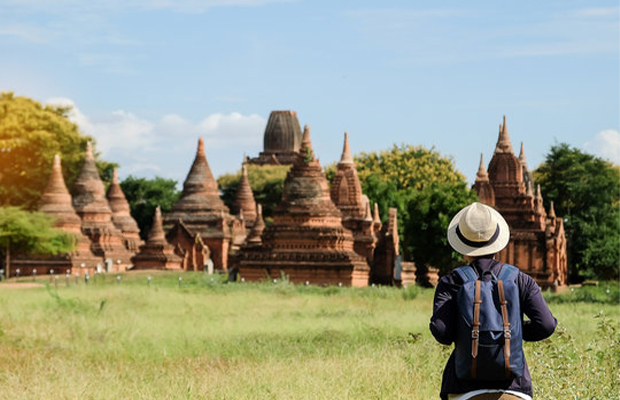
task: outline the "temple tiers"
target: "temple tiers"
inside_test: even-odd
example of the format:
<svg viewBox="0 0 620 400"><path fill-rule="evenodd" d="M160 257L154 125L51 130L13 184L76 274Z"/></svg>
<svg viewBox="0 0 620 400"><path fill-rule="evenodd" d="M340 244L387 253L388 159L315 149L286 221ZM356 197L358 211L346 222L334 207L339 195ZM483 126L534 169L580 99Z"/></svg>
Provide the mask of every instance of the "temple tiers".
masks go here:
<svg viewBox="0 0 620 400"><path fill-rule="evenodd" d="M330 196L332 200L342 214L342 223L344 227L352 231L355 240L354 245L354 250L359 254L366 258L369 263L372 262L373 253L377 239L373 230L373 220L370 210L369 199L363 194L356 167L349 146L348 135L345 131L344 138L343 153L337 167L334 178L331 183Z"/></svg>
<svg viewBox="0 0 620 400"><path fill-rule="evenodd" d="M210 256L215 269L220 270L228 270L228 255L231 238L229 226L234 218L229 213L229 209L220 198L218 186L213 176L206 158L203 139L200 137L195 158L184 184L182 193L179 200L174 204L170 212L164 216L163 224L167 234L167 240L177 248L177 253L182 255L185 261L184 270L203 270L208 261L207 255L210 251ZM205 251L204 246L208 247L209 251Z"/></svg>
<svg viewBox="0 0 620 400"><path fill-rule="evenodd" d="M522 147L520 160L514 154L504 116L494 154L489 164L487 176L481 161L474 187L481 201L496 208L505 218L511 229L511 239L507 247L499 253L499 259L503 262L515 265L535 278L541 288L566 284L567 261L566 256L566 241L564 233L563 220L554 215L547 215L543 205L543 197L538 185L535 195L532 191L533 181L525 160L525 156Z"/></svg>
<svg viewBox="0 0 620 400"><path fill-rule="evenodd" d="M256 204L252 190L249 182L247 168L245 164L242 167L242 173L240 181L236 191L232 209L233 215L242 215L245 222L245 226L249 229L253 226L256 219Z"/></svg>
<svg viewBox="0 0 620 400"><path fill-rule="evenodd" d="M113 173L112 182L109 187L106 195L112 212L112 221L117 228L120 229L123 235L125 243L125 247L132 252L137 252L142 242L140 235L140 230L136 222L130 213L130 208L126 198L119 184L117 170L114 168Z"/></svg>
<svg viewBox="0 0 620 400"><path fill-rule="evenodd" d="M182 258L174 253L174 247L166 241L162 223L161 210L158 205L155 211L152 227L149 232L148 238L145 244L140 247L140 252L133 257L132 261L134 265L133 270L146 269L178 270L182 269Z"/></svg>
<svg viewBox="0 0 620 400"><path fill-rule="evenodd" d="M295 111L286 110L288 111L272 111L269 117L264 136L264 151L259 154L259 157L247 160L249 163L254 164L263 165L267 164L272 165L289 165L295 162L297 153L301 143L302 137L301 128Z"/></svg>
<svg viewBox="0 0 620 400"><path fill-rule="evenodd" d="M266 228L262 236L263 246L255 248L242 248L239 264L240 275L247 280L261 280L268 276L272 279L279 279L284 274L294 283L331 284L340 284L348 286L364 286L368 284L369 267L365 259L353 250L354 240L351 231L343 227L341 213L330 198L328 185L319 162L314 156L311 145L309 129L306 125L299 153L285 180L282 201L275 209L272 226Z"/></svg>
<svg viewBox="0 0 620 400"><path fill-rule="evenodd" d="M112 223L112 211L106 198L104 185L100 178L95 162L90 142L88 142L83 166L73 186L73 196L72 200L73 206L82 221L82 232L89 237L92 243L91 248L94 255L104 258L105 268L108 271L121 271L130 265L130 260L135 252L129 251L125 246L125 240L121 231Z"/></svg>

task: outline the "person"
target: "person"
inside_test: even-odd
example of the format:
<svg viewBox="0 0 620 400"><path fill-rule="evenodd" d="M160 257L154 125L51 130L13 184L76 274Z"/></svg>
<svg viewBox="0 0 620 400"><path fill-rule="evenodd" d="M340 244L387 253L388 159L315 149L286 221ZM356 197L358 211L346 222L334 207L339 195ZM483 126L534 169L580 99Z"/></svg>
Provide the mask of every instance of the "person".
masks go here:
<svg viewBox="0 0 620 400"><path fill-rule="evenodd" d="M448 345L455 343L455 350L451 354L443 372L440 394L441 400L532 400L532 380L524 358L522 376L508 378L503 380L461 379L457 376L457 364L455 360L457 331L457 320L460 316L457 301L457 294L464 282L459 273L453 271L440 279L435 291L432 317L430 323L430 330L435 339L441 344ZM503 265L495 257L507 245L510 239L509 227L503 217L495 209L475 201L458 212L450 222L447 233L448 241L453 249L464 256L480 278L487 281L498 276ZM538 341L551 336L555 329L557 322L550 311L536 282L528 275L519 271L515 281L518 288L518 296L521 310L522 338L527 341ZM523 313L530 320L523 320Z"/></svg>

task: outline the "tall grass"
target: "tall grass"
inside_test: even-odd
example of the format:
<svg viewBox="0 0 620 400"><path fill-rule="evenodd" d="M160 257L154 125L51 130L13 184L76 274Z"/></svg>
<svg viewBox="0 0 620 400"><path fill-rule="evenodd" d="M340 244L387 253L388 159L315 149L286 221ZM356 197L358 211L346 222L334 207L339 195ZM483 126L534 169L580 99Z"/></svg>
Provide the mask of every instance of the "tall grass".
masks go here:
<svg viewBox="0 0 620 400"><path fill-rule="evenodd" d="M356 288L291 285L285 280L259 284L244 283L226 284L223 277L200 274L141 273L120 275L98 276L87 284L63 281L36 289L0 289L0 399L6 399L363 399L438 399L439 379L451 348L435 343L428 331L433 292L415 287L400 289L381 287ZM618 398L618 310L616 305L578 302L551 303L552 309L560 321L559 333L549 340L525 346L538 398L601 399Z"/></svg>

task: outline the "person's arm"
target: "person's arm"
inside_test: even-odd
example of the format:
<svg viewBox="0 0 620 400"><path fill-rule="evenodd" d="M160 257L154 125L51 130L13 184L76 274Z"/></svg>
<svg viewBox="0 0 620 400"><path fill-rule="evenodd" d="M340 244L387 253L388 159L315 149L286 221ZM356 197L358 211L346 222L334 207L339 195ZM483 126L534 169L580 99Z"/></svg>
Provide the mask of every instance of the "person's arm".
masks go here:
<svg viewBox="0 0 620 400"><path fill-rule="evenodd" d="M522 330L523 334L523 340L530 341L537 341L545 339L552 335L557 325L557 320L552 314L542 295L539 287L533 279L528 274L519 273L519 284L521 296L521 310L529 319L529 321L524 321Z"/></svg>
<svg viewBox="0 0 620 400"><path fill-rule="evenodd" d="M441 278L436 288L434 298L433 313L429 327L432 334L439 343L447 345L453 343L456 338L456 332L455 325L457 309L456 308L456 296L459 286L454 283L454 276L451 274Z"/></svg>

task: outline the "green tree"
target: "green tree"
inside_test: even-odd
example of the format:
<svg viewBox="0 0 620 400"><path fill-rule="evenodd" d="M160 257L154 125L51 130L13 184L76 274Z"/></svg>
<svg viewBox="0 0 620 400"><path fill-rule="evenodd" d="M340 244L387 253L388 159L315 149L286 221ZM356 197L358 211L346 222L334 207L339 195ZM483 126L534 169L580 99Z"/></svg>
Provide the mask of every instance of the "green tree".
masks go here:
<svg viewBox="0 0 620 400"><path fill-rule="evenodd" d="M618 279L620 262L620 167L602 159L574 148L564 142L552 146L544 161L534 172L535 181L540 184L546 205L553 201L556 215L564 218L569 266L569 278L573 281L585 278Z"/></svg>
<svg viewBox="0 0 620 400"><path fill-rule="evenodd" d="M290 167L288 166L257 165L247 164L248 177L256 202L262 205L263 217L268 225L272 219L274 209L280 202L282 198L282 192L286 175ZM229 208L232 207L239 182L241 178L241 170L234 174L226 174L219 176L217 180L221 193L222 200Z"/></svg>
<svg viewBox="0 0 620 400"><path fill-rule="evenodd" d="M414 260L418 269L418 278L422 284L426 283L426 272L429 266L438 267L443 274L453 268L460 258L447 244L446 233L449 221L461 208L478 199L469 188L464 176L456 170L451 159L443 156L433 149L427 149L423 147L401 144L380 152L362 153L354 158L363 190L372 202L378 202L381 218L387 218L389 208L394 207L398 209L400 244L404 258ZM329 166L326 174L329 178L333 177L335 166Z"/></svg>
<svg viewBox="0 0 620 400"><path fill-rule="evenodd" d="M29 209L35 208L47 183L54 155L60 154L63 165L63 175L67 185L70 189L82 165L87 141L93 141L91 137L80 134L78 126L67 119L70 108L50 105L43 106L37 101L9 93L0 93L0 205L14 205ZM98 167L103 176L111 175L111 170L117 165L98 160Z"/></svg>
<svg viewBox="0 0 620 400"><path fill-rule="evenodd" d="M181 193L177 188L177 183L175 180L156 177L154 179L136 178L130 175L120 183L120 185L126 197L130 207L131 214L138 224L141 232L142 239L146 240L152 224L152 220L155 212L155 208L160 205L162 213L169 212L174 204L179 198Z"/></svg>
<svg viewBox="0 0 620 400"><path fill-rule="evenodd" d="M52 254L65 253L74 250L76 241L75 236L54 227L54 219L45 213L25 211L16 207L0 207L0 251L3 256L5 273L8 278L10 271L11 254L21 254L25 253L38 254Z"/></svg>

